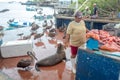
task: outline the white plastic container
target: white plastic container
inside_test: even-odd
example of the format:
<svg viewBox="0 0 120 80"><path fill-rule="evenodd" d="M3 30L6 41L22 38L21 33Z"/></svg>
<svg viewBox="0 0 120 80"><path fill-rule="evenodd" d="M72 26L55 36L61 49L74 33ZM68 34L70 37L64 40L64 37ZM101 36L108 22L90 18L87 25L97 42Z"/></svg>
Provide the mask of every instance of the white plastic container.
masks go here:
<svg viewBox="0 0 120 80"><path fill-rule="evenodd" d="M1 55L3 58L14 57L23 56L27 55L27 51L33 51L33 47L32 42L31 40L19 40L15 41L10 41L6 42L1 45Z"/></svg>

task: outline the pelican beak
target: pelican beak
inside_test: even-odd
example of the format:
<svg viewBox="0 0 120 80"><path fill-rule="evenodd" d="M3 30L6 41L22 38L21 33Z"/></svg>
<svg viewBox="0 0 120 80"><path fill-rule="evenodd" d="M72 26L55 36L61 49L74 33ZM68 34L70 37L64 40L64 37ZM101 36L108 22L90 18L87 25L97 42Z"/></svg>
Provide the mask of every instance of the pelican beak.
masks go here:
<svg viewBox="0 0 120 80"><path fill-rule="evenodd" d="M34 59L38 60L35 55L31 52L31 54L34 58Z"/></svg>
<svg viewBox="0 0 120 80"><path fill-rule="evenodd" d="M32 52L28 51L27 53L30 57L31 56L36 60L38 60Z"/></svg>

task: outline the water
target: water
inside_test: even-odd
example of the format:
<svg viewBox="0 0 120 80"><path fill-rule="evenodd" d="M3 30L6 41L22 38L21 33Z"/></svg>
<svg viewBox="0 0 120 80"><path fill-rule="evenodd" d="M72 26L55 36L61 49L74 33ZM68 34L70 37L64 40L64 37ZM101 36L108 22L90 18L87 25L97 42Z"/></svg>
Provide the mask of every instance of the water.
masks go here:
<svg viewBox="0 0 120 80"><path fill-rule="evenodd" d="M23 21L29 21L27 22L32 21L33 21L37 23L41 26L41 23L45 20L39 21L40 20L35 20L33 16L38 12L34 11L26 11L26 5L22 5L19 3L14 3L0 2L0 10L7 9L9 9L9 11L2 13L0 13L0 26L2 26L6 28L10 27L8 26L10 25L6 22L10 19L16 18L14 19L21 21L25 22ZM29 35L30 33L30 27L26 27L24 28L20 28L16 30L17 29L4 31L4 35L5 34L3 38L2 38L4 42L15 40L19 38L19 36L15 35L19 33L24 33L24 35ZM43 9L42 13L46 15L53 15L54 13L54 9L49 7L40 7ZM55 21L55 18L54 18L51 20ZM39 32L41 32L40 29ZM10 36L11 34L12 36L12 37Z"/></svg>
<svg viewBox="0 0 120 80"><path fill-rule="evenodd" d="M22 5L18 3L8 4L10 3L5 3L1 2L0 5L0 7L1 5L0 10L4 9L8 9L11 10L3 13L0 13L0 19L1 17L0 25L5 26L3 27L7 27L8 26L7 21L10 19L14 19L12 18L19 19L30 19L34 13L32 12L28 12L24 9L26 9L26 6L20 6Z"/></svg>
<svg viewBox="0 0 120 80"><path fill-rule="evenodd" d="M0 2L0 10L4 9L8 9L11 10L3 13L0 13L0 21L1 19L0 24L1 26L8 27L7 21L10 19L14 19L13 18L24 21L32 21L30 20L38 22L36 20L35 21L33 16L36 14L36 11L26 11L26 5L22 5L19 3L14 3ZM50 15L54 14L54 9L47 7L42 7L43 9L43 14L47 14L45 15L50 14Z"/></svg>

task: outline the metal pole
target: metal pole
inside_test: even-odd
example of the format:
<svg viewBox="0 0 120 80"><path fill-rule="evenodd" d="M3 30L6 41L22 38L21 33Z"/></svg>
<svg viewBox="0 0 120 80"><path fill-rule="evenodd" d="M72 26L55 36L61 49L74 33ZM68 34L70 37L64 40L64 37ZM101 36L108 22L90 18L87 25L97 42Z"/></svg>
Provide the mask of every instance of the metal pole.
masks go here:
<svg viewBox="0 0 120 80"><path fill-rule="evenodd" d="M85 0L87 1L83 1L85 2L77 9L76 10L74 14L78 11L79 11L80 8L81 9L87 2L88 1L90 0ZM78 1L79 0L77 0L77 1Z"/></svg>

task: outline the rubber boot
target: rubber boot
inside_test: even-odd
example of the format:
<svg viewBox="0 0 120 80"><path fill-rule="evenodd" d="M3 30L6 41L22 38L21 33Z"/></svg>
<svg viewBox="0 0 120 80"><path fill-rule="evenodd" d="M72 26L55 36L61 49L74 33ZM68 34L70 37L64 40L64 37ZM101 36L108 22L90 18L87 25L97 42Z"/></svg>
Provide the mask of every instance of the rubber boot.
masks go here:
<svg viewBox="0 0 120 80"><path fill-rule="evenodd" d="M71 58L72 67L72 71L75 75L76 71L75 62L75 58Z"/></svg>

